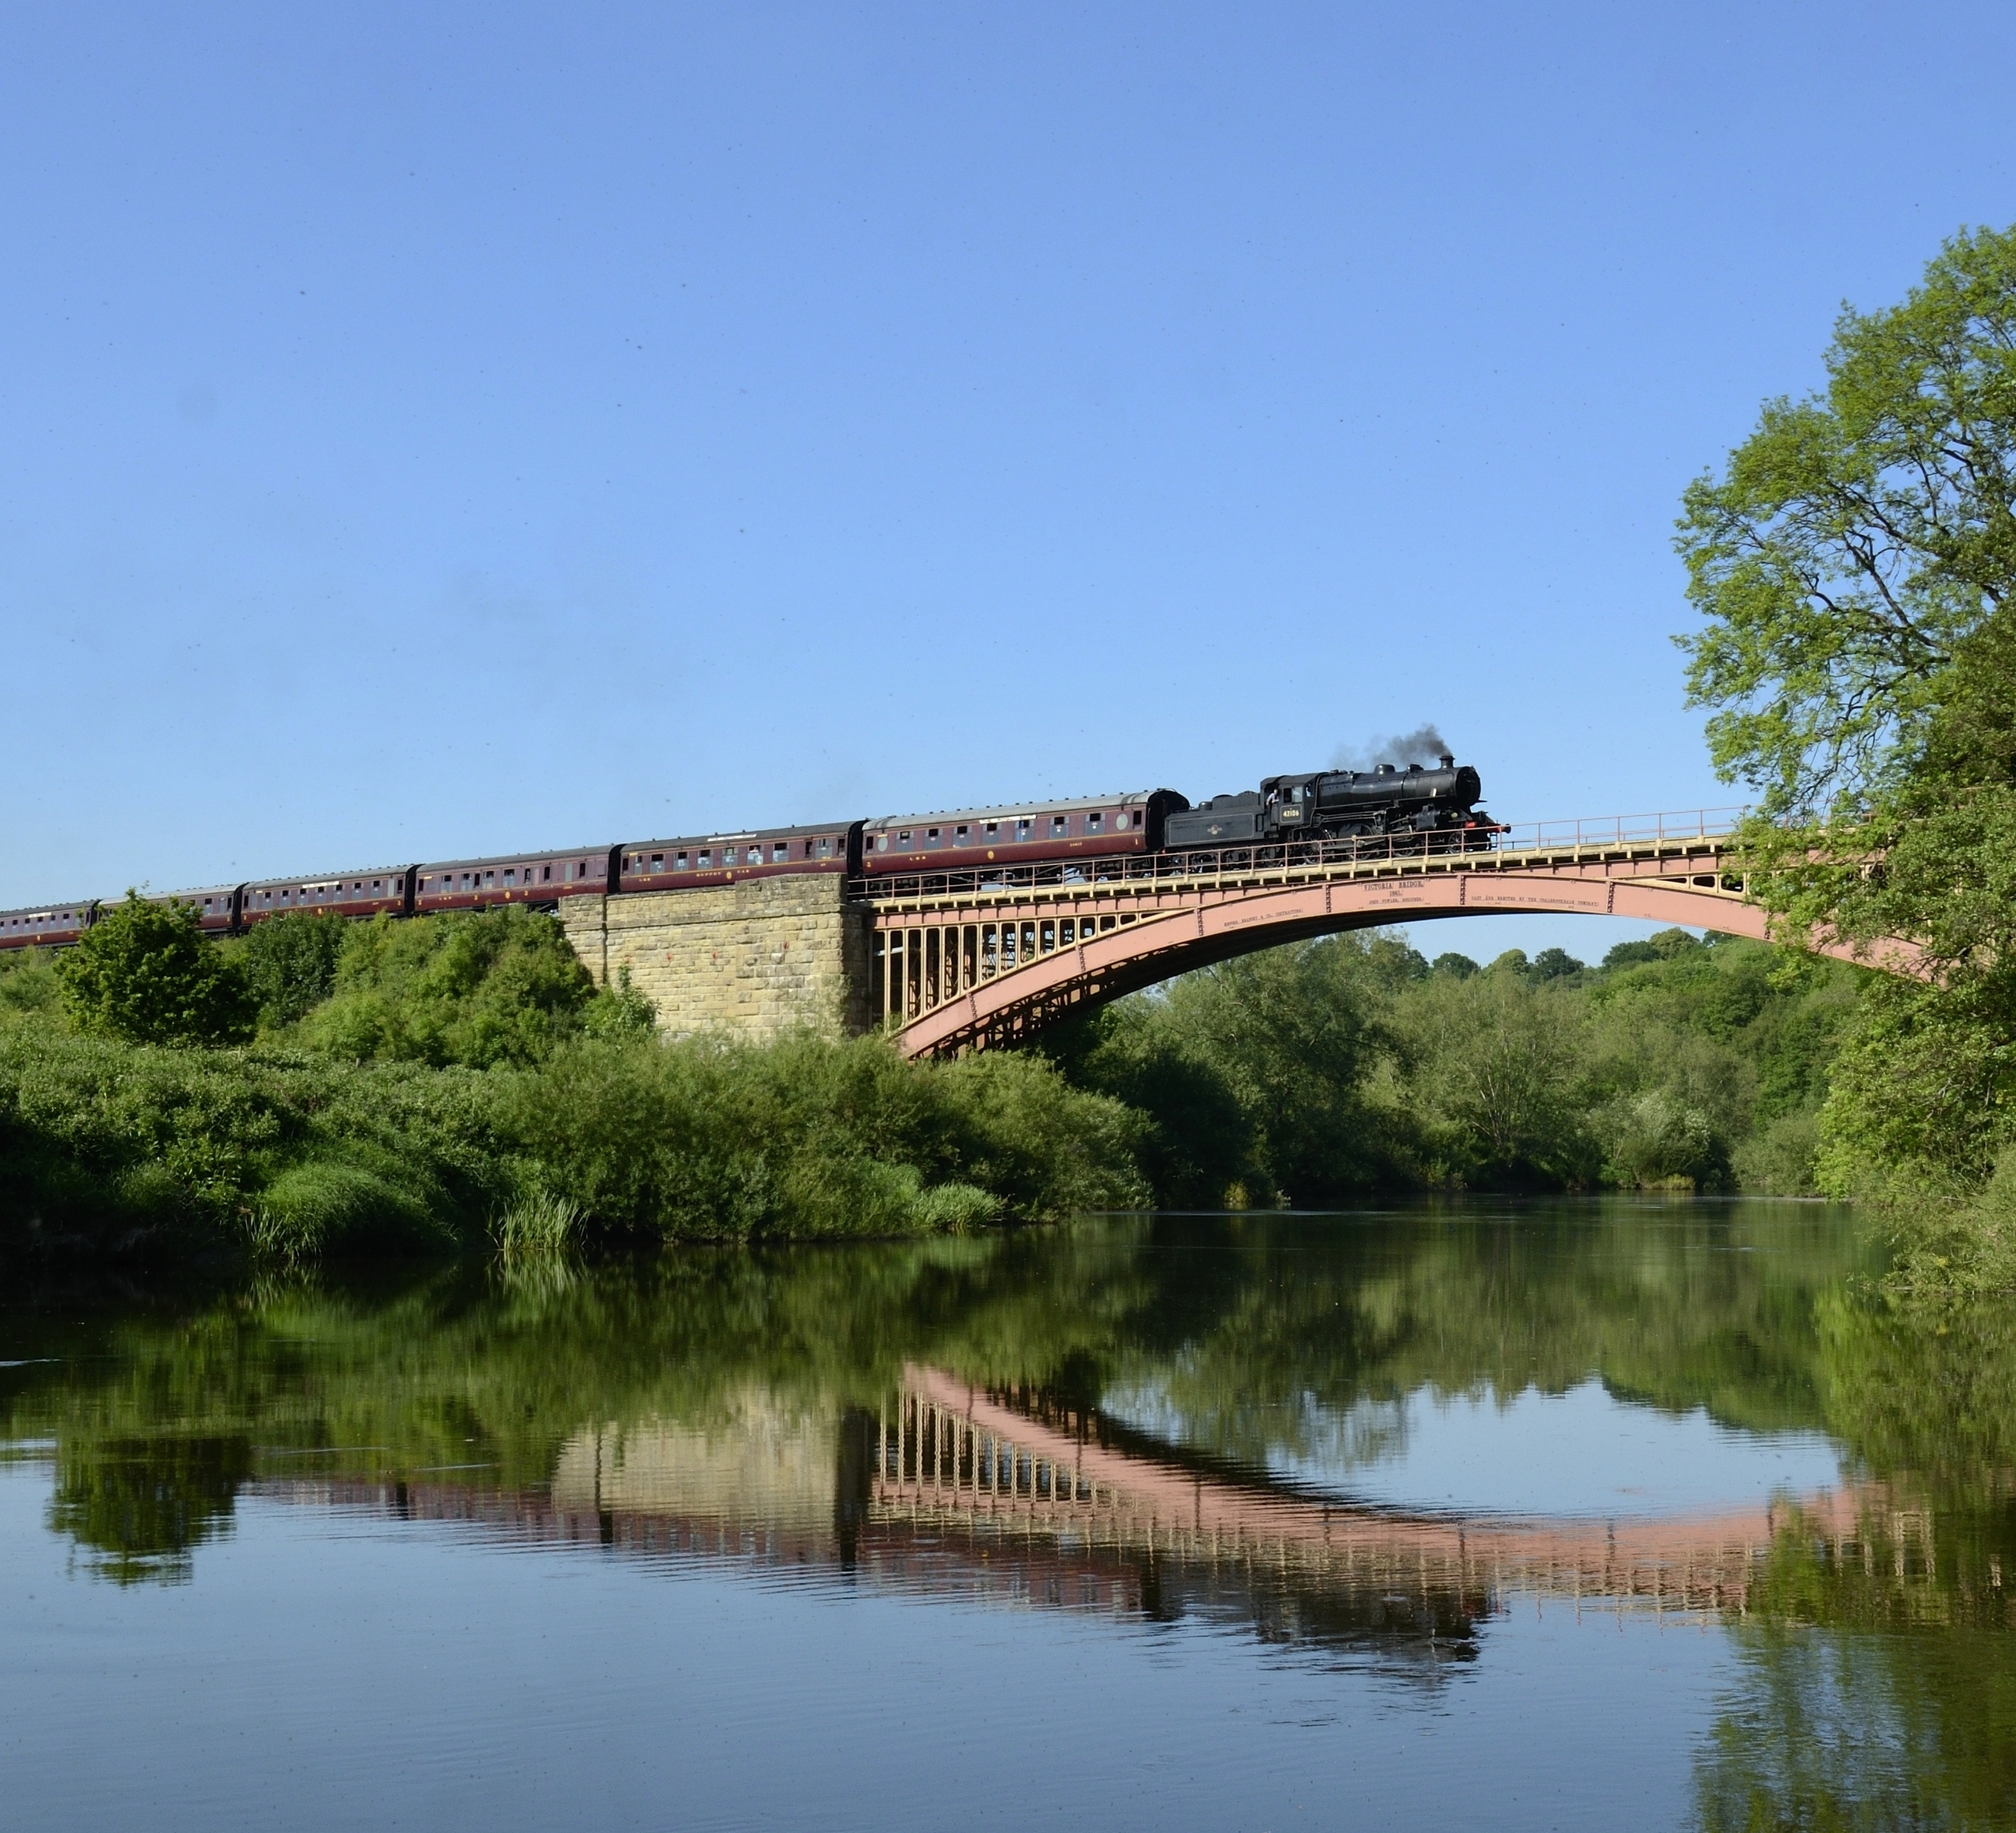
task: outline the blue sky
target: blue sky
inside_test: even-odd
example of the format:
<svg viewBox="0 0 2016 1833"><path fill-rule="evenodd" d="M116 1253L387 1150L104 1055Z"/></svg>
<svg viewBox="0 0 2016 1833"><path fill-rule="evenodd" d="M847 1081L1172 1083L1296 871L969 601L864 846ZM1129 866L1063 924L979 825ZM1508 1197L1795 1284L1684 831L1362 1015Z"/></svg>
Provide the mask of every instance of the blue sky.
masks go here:
<svg viewBox="0 0 2016 1833"><path fill-rule="evenodd" d="M2007 123L2016 16L2001 6L1186 7L13 6L0 73L1 706L12 763L0 902L1161 783L1204 796L1434 720L1512 821L1721 803L1669 637L1690 620L1669 538L1680 489L1745 435L1764 397L1812 387L1838 305L1894 301L1956 227L2015 219ZM1480 955L1557 941L1590 955L1630 926L1510 918L1420 938Z"/></svg>

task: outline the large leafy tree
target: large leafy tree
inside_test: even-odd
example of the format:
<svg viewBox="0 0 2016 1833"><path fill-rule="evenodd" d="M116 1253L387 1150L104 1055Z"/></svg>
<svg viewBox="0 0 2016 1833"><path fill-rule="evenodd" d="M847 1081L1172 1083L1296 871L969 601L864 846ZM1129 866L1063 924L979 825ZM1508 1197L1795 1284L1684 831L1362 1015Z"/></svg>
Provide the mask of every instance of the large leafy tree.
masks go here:
<svg viewBox="0 0 2016 1833"><path fill-rule="evenodd" d="M205 938L193 909L150 903L129 890L124 902L106 913L57 962L56 968L66 1007L79 1028L142 1043L216 1045L244 1041L252 1034L257 1004L241 969Z"/></svg>
<svg viewBox="0 0 2016 1833"><path fill-rule="evenodd" d="M1829 1115L1838 1184L1865 1181L1871 1168L1917 1165L1967 1180L1985 1172L2016 1115L2016 230L1964 232L1946 243L1902 304L1872 314L1845 309L1827 355L1825 391L1802 402L1773 401L1718 478L1704 477L1687 492L1678 542L1705 626L1685 638L1690 703L1712 709L1707 733L1717 768L1758 791L1758 809L1743 835L1749 882L1791 939L1831 934L1869 949L1899 938L1918 951L1921 976L1880 987L1840 1066Z"/></svg>
<svg viewBox="0 0 2016 1833"><path fill-rule="evenodd" d="M1946 245L1902 304L1871 314L1844 308L1826 358L1826 390L1803 401L1772 401L1719 479L1705 476L1687 491L1678 544L1705 628L1685 638L1690 703L1713 709L1707 733L1717 768L1762 793L1761 812L1777 819L1857 813L1917 760L1945 671L1961 642L2008 598L2016 562L2016 230L1962 233Z"/></svg>

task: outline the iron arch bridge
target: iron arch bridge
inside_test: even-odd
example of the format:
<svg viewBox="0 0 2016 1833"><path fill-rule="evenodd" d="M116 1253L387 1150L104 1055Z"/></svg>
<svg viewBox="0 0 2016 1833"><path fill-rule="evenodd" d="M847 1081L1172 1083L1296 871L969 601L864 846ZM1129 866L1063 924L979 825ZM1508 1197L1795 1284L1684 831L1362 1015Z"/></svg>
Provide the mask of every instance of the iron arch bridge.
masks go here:
<svg viewBox="0 0 2016 1833"><path fill-rule="evenodd" d="M1541 913L1622 916L1764 939L1766 919L1724 859L1738 810L1707 811L1552 824L1501 834L1471 850L1422 852L1420 836L1117 858L893 877L873 886L869 1009L910 1057L941 1055L1015 1043L1067 1014L1206 965L1294 940L1422 918Z"/></svg>

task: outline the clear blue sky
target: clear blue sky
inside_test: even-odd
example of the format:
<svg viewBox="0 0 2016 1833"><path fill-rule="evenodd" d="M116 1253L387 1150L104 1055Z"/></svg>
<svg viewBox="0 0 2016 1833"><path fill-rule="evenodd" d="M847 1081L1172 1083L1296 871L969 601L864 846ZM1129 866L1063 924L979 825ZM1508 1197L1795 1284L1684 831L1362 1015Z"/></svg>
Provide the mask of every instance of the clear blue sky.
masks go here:
<svg viewBox="0 0 2016 1833"><path fill-rule="evenodd" d="M1512 821L1720 802L1669 638L1689 620L1669 535L1680 489L1747 433L1765 396L1813 387L1838 305L1894 301L1957 226L2016 219L2008 148L2016 14L2005 6L11 6L0 77L0 706L10 762L0 902L1164 783L1207 795L1435 720ZM1622 931L1568 918L1441 927L1428 945L1602 947Z"/></svg>

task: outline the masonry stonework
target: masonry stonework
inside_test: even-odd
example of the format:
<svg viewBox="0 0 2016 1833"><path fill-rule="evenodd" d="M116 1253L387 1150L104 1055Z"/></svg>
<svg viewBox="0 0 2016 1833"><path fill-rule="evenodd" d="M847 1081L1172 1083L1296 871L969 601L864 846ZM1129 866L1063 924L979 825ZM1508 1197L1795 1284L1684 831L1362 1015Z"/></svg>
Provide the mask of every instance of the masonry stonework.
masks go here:
<svg viewBox="0 0 2016 1833"><path fill-rule="evenodd" d="M564 898L559 913L570 941L599 985L610 984L627 966L634 987L654 1003L661 1031L672 1036L711 1029L761 1040L806 1025L833 1035L866 1029L871 917L867 909L848 901L839 875L779 874L708 889Z"/></svg>

